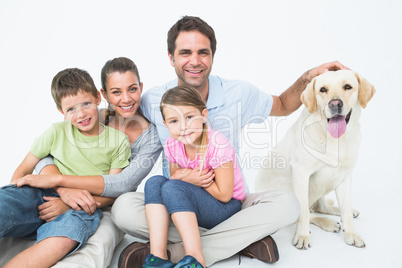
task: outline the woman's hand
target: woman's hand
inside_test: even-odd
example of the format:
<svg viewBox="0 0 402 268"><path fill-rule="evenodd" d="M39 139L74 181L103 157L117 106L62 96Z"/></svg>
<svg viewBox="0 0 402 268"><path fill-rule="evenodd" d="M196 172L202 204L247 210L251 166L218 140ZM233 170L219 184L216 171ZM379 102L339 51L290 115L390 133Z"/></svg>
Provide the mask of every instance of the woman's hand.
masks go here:
<svg viewBox="0 0 402 268"><path fill-rule="evenodd" d="M77 211L84 210L88 215L92 215L95 211L101 204L98 202L96 202L92 195L86 190L75 189L67 188L59 188L58 187L57 192L59 194L62 201L73 209Z"/></svg>
<svg viewBox="0 0 402 268"><path fill-rule="evenodd" d="M215 174L212 170L206 169L202 170L200 175L200 169L198 168L194 169L186 168L184 169L178 169L171 177L171 179L176 179L188 182L189 183L193 184L199 187L206 188L210 186L213 182L215 175Z"/></svg>
<svg viewBox="0 0 402 268"><path fill-rule="evenodd" d="M46 202L38 207L39 217L42 220L49 222L68 211L71 208L63 202L60 198L56 197L50 197L44 196L43 199Z"/></svg>
<svg viewBox="0 0 402 268"><path fill-rule="evenodd" d="M22 187L20 186L27 185L33 187L45 189L53 188L57 186L57 180L59 176L57 175L36 175L30 174L18 179L17 183L17 187Z"/></svg>

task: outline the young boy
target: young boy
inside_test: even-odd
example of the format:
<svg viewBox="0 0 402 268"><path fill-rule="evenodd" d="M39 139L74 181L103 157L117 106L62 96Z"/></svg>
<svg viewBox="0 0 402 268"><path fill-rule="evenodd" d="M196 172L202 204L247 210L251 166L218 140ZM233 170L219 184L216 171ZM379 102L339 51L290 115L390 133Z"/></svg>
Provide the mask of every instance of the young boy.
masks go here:
<svg viewBox="0 0 402 268"><path fill-rule="evenodd" d="M66 255L70 254L85 244L88 239L96 230L102 217L102 212L99 208L90 216L84 210L78 211L71 209L49 222L39 219L37 207L44 203L43 196L59 197L57 193L51 189L34 188L29 186L16 187L19 179L31 173L40 159L48 155L52 155L56 165L63 175L98 175L118 173L129 164L130 146L127 136L123 133L112 128L107 127L99 123L98 111L97 107L100 103L101 99L92 79L87 72L76 68L71 68L59 72L53 79L51 87L52 94L58 109L65 116L65 121L54 124L35 141L30 151L14 173L11 180L11 184L0 189L0 237L21 237L33 239L37 238L37 243L14 257L5 267L50 267ZM111 198L102 202L101 207L112 203L115 200Z"/></svg>

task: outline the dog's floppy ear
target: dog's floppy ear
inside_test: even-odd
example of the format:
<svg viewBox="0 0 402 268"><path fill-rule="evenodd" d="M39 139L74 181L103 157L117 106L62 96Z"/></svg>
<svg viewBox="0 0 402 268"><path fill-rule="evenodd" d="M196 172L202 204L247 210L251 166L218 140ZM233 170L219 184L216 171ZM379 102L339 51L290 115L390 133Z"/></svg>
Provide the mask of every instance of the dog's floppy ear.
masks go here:
<svg viewBox="0 0 402 268"><path fill-rule="evenodd" d="M359 88L358 97L361 107L364 108L368 105L367 104L371 99L375 93L376 91L373 85L366 80L365 78L361 77L356 73L355 74L359 84Z"/></svg>
<svg viewBox="0 0 402 268"><path fill-rule="evenodd" d="M307 86L305 90L302 92L301 96L301 100L303 103L308 109L310 113L312 113L316 110L317 106L316 103L317 101L315 95L315 85L316 79L314 78Z"/></svg>

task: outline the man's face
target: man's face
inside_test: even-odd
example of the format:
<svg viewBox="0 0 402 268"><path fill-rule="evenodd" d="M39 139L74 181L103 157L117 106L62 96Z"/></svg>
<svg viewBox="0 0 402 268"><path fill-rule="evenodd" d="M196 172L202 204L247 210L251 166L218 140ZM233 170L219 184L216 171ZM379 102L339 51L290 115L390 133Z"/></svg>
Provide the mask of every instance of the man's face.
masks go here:
<svg viewBox="0 0 402 268"><path fill-rule="evenodd" d="M211 71L213 62L213 57L209 38L203 34L197 31L192 31L188 32L180 32L175 42L176 48L173 55L169 54L171 64L174 68L179 79L179 85L184 83L193 86L199 90L205 87L208 87L208 77Z"/></svg>

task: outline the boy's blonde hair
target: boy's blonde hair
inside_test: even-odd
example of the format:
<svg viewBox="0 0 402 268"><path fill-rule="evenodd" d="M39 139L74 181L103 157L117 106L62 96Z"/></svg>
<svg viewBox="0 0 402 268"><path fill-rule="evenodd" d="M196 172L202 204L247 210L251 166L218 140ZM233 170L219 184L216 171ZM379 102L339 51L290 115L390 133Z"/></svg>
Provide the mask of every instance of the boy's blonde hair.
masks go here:
<svg viewBox="0 0 402 268"><path fill-rule="evenodd" d="M51 86L51 93L54 100L58 109L62 111L61 102L62 99L68 96L73 96L77 95L79 91L87 92L91 94L96 98L98 97L98 92L92 78L87 71L81 69L75 68L68 68L61 71L55 75L52 81Z"/></svg>

